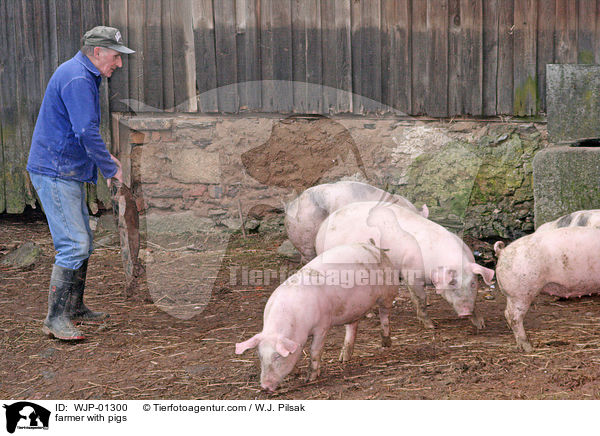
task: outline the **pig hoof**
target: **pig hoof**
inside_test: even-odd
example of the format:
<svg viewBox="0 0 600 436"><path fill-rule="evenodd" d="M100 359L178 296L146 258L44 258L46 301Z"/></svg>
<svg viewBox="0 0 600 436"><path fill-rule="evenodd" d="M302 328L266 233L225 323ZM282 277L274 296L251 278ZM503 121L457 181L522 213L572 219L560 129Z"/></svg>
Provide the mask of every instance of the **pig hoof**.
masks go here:
<svg viewBox="0 0 600 436"><path fill-rule="evenodd" d="M481 316L477 315L474 315L470 317L471 323L479 330L484 328L485 326L485 322L483 318Z"/></svg>
<svg viewBox="0 0 600 436"><path fill-rule="evenodd" d="M349 354L345 349L343 349L340 354L339 359L339 361L343 363L349 361L351 356Z"/></svg>
<svg viewBox="0 0 600 436"><path fill-rule="evenodd" d="M429 329L435 329L435 325L432 321L432 320L427 317L422 317L424 318L419 318L419 319L423 325L425 327Z"/></svg>
<svg viewBox="0 0 600 436"><path fill-rule="evenodd" d="M533 350L533 348L531 344L527 342L522 342L518 344L518 346L523 352L528 353L532 352Z"/></svg>
<svg viewBox="0 0 600 436"><path fill-rule="evenodd" d="M392 343L391 338L388 336L382 336L382 347L391 347Z"/></svg>

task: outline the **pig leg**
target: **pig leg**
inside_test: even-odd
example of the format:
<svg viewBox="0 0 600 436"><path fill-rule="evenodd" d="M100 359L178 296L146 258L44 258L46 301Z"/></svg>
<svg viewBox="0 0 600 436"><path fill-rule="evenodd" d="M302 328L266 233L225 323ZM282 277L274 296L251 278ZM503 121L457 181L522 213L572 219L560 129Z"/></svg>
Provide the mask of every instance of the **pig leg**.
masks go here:
<svg viewBox="0 0 600 436"><path fill-rule="evenodd" d="M313 339L311 345L311 367L309 376L307 381L311 382L315 380L319 377L320 373L320 365L321 355L323 350L327 329L313 333Z"/></svg>
<svg viewBox="0 0 600 436"><path fill-rule="evenodd" d="M350 360L353 353L353 349L357 331L358 321L350 324L345 324L346 332L344 341L344 345L339 358L339 362L345 362Z"/></svg>
<svg viewBox="0 0 600 436"><path fill-rule="evenodd" d="M386 301L385 304L379 304L379 314L382 331L381 330L382 347L391 347L390 328L389 319L389 315L392 303L391 301Z"/></svg>
<svg viewBox="0 0 600 436"><path fill-rule="evenodd" d="M509 326L510 326L513 331L517 344L518 348L526 352L531 352L533 348L527 338L523 324L523 319L528 310L530 303L525 303L510 297L507 297L507 304L505 312L505 316Z"/></svg>
<svg viewBox="0 0 600 436"><path fill-rule="evenodd" d="M312 247L302 246L299 250L299 251L301 255L301 264L304 265L309 262L317 256L315 249Z"/></svg>
<svg viewBox="0 0 600 436"><path fill-rule="evenodd" d="M427 328L433 329L435 326L426 312L427 296L425 289L422 269L418 267L418 262L414 261L408 261L406 269L402 271L401 276L406 284L412 302L416 309L417 317L422 324Z"/></svg>
<svg viewBox="0 0 600 436"><path fill-rule="evenodd" d="M472 314L469 318L472 324L479 330L484 328L485 326L485 322L483 318L480 314L476 312L476 309L474 309Z"/></svg>
<svg viewBox="0 0 600 436"><path fill-rule="evenodd" d="M422 287L419 292L419 287L408 286L409 295L416 309L417 317L419 320L426 328L432 329L436 328L434 324L427 314L425 309L426 305L426 294Z"/></svg>

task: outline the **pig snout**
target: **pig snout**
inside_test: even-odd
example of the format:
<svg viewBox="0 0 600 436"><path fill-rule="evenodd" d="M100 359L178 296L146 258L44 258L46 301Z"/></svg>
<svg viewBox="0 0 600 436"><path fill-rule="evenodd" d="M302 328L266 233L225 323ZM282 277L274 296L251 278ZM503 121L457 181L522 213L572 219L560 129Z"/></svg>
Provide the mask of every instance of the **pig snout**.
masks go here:
<svg viewBox="0 0 600 436"><path fill-rule="evenodd" d="M458 317L462 318L472 316L475 309L475 297L468 292L466 296L464 291L459 288L449 289L438 290L438 294L441 294L443 298L447 301L454 310Z"/></svg>
<svg viewBox="0 0 600 436"><path fill-rule="evenodd" d="M275 392L277 388L277 387L272 386L264 384L261 384L261 387L264 392L271 394Z"/></svg>
<svg viewBox="0 0 600 436"><path fill-rule="evenodd" d="M271 394L275 392L277 389L279 385L280 381L273 379L263 377L261 381L261 386L262 390L266 392Z"/></svg>
<svg viewBox="0 0 600 436"><path fill-rule="evenodd" d="M459 318L463 318L472 316L475 309L475 305L474 302L468 301L454 301L453 307L456 313Z"/></svg>
<svg viewBox="0 0 600 436"><path fill-rule="evenodd" d="M463 318L472 316L475 308L475 305L470 303L471 302L462 302L456 303L456 301L454 305L453 303L453 307L456 313L459 318Z"/></svg>

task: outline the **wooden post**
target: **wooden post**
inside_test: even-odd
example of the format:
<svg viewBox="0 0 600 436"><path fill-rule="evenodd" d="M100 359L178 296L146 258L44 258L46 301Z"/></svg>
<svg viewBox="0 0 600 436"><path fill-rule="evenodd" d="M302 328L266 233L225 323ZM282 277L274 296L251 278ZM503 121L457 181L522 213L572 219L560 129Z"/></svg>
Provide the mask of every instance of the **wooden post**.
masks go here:
<svg viewBox="0 0 600 436"><path fill-rule="evenodd" d="M111 189L113 212L118 227L121 247L121 253L126 279L125 297L131 297L138 293L140 281L145 269L139 260L140 237L139 226L139 216L135 199L132 189L131 164L131 145L129 141L129 129L123 122L123 117L119 114L113 114L113 150L118 150L117 156L121 162L123 174L123 184L113 183Z"/></svg>

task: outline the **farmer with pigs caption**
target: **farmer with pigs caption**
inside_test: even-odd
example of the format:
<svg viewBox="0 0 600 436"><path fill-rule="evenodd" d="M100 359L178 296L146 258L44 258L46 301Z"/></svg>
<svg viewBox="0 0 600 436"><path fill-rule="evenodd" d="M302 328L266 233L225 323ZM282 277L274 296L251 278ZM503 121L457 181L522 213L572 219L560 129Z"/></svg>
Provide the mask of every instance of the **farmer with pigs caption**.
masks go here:
<svg viewBox="0 0 600 436"><path fill-rule="evenodd" d="M43 333L64 340L84 340L83 334L73 325L72 321L101 321L108 317L106 313L90 311L83 303L83 298L88 260L93 250L93 235L89 225L84 183L96 183L98 168L109 184L114 179L122 183L121 163L110 154L99 133L100 118L99 87L103 76L109 78L116 69L122 66L121 54L135 53L123 44L120 32L112 27L98 26L86 32L82 39L82 48L75 56L58 67L49 81L34 130L27 168L47 219L52 236L56 254L51 276L48 303L48 313L43 326Z"/></svg>

